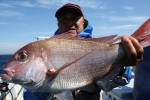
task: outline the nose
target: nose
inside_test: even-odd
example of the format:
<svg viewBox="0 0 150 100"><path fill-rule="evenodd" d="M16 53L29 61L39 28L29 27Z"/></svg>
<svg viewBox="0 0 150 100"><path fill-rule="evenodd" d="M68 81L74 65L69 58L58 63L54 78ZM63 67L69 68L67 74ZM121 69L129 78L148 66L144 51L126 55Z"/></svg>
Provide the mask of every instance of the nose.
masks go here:
<svg viewBox="0 0 150 100"><path fill-rule="evenodd" d="M75 23L71 20L70 19L67 23L67 26L73 26L74 24Z"/></svg>

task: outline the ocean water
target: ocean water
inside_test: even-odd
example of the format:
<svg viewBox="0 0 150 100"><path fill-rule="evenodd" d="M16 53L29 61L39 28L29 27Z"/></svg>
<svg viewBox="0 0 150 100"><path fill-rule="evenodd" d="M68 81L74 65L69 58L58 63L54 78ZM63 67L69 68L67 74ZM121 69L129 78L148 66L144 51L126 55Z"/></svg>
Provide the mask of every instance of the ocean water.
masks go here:
<svg viewBox="0 0 150 100"><path fill-rule="evenodd" d="M4 55L0 55L0 73L1 73L4 66L10 58L12 55L13 54L8 54Z"/></svg>

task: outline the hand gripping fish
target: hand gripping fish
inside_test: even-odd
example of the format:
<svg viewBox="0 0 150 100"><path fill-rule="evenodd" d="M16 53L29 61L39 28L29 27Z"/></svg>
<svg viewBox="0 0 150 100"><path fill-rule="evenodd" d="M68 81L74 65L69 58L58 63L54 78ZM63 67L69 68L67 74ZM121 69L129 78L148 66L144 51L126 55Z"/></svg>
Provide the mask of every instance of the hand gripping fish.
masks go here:
<svg viewBox="0 0 150 100"><path fill-rule="evenodd" d="M15 53L4 67L1 76L4 81L15 83L19 84L28 89L32 91L54 93L54 94L63 92L64 91L72 91L85 88L94 83L98 80L108 80L116 76L120 70L122 66L122 60L126 55L121 43L114 43L120 38L114 38L117 36L115 35L97 38L85 39L81 37L73 37L69 34L64 33L64 34L53 36L46 40L43 40L30 43L23 47ZM148 19L132 36L137 39L142 46L145 47L150 45L150 19Z"/></svg>

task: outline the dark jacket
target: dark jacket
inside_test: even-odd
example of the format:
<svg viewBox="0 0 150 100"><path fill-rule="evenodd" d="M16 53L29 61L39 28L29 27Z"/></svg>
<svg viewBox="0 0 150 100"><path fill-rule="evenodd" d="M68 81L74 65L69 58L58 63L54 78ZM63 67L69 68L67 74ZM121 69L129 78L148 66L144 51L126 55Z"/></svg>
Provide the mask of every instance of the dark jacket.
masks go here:
<svg viewBox="0 0 150 100"><path fill-rule="evenodd" d="M144 49L143 61L138 64L135 68L135 72L134 87L133 96L133 100L150 100L150 46L149 46L145 48Z"/></svg>

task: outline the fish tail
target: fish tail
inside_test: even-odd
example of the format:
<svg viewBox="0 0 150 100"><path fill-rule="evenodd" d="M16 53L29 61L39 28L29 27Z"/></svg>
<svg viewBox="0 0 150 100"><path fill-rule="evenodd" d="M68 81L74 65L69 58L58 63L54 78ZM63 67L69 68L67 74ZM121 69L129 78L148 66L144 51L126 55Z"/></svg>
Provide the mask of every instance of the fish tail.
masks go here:
<svg viewBox="0 0 150 100"><path fill-rule="evenodd" d="M131 36L132 36L137 39L140 44L144 47L150 46L150 17L146 22L141 25Z"/></svg>

